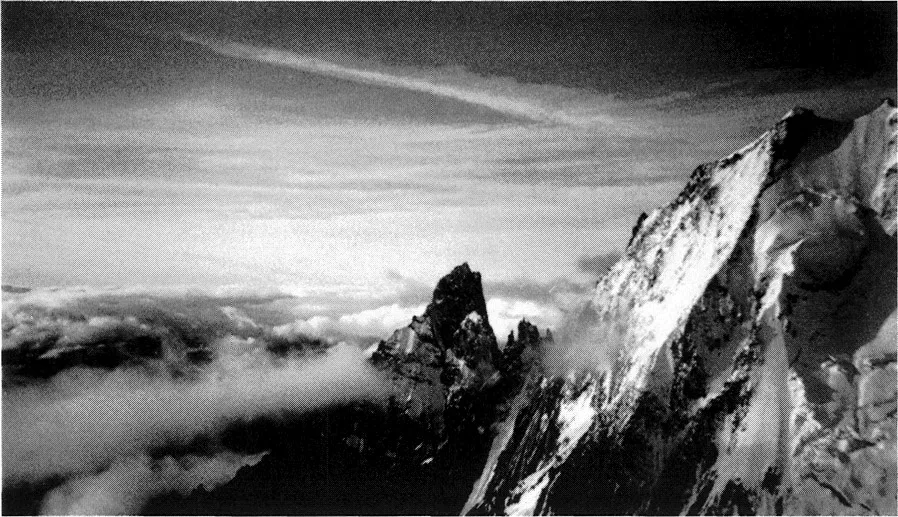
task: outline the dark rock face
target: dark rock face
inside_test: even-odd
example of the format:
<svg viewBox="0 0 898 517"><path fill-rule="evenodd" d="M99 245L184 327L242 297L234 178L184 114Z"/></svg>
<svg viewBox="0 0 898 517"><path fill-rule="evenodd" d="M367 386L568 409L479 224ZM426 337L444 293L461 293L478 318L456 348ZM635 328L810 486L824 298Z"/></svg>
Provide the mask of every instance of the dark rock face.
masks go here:
<svg viewBox="0 0 898 517"><path fill-rule="evenodd" d="M483 291L480 272L472 272L467 262L454 268L452 272L440 279L435 289L431 302L425 312L424 317L430 319L433 323L436 339L446 347L452 342L452 338L459 325L467 316L473 312L477 313L483 321L483 327L491 333Z"/></svg>
<svg viewBox="0 0 898 517"><path fill-rule="evenodd" d="M525 319L518 323L518 334L516 340L513 331L510 335L506 345L502 352L502 357L500 368L505 377L523 376L535 364L540 360L539 353L543 340L551 340L551 332L545 338L541 337L538 328Z"/></svg>
<svg viewBox="0 0 898 517"><path fill-rule="evenodd" d="M427 428L431 439L413 455L424 460L447 441L447 425L456 433L467 435L476 430L488 429L492 418L490 409L495 403L485 394L496 382L500 355L495 337L488 321L480 276L465 263L457 267L438 282L431 302L421 317L415 317L409 326L398 330L388 339L380 342L371 360L378 367L392 372L393 390L390 407Z"/></svg>
<svg viewBox="0 0 898 517"><path fill-rule="evenodd" d="M488 319L480 274L471 270L465 263L455 268L438 282L432 300L422 316L413 318L412 323L406 328L397 330L391 338L380 343L372 360L377 364L386 364L392 359L415 357L427 366L442 366L446 359L439 356L451 351L450 364L453 360L464 360L469 369L486 371L494 367L499 358L498 346Z"/></svg>

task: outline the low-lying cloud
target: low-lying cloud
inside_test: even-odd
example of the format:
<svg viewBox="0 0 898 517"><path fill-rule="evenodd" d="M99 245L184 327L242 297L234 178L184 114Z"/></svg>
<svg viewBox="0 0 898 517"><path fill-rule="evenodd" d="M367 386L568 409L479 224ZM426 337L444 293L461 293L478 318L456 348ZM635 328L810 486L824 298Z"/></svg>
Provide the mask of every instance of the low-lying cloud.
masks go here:
<svg viewBox="0 0 898 517"><path fill-rule="evenodd" d="M514 299L493 297L487 300L487 307L490 323L498 340L503 343L511 331L517 329L518 324L523 318L541 329L556 329L562 320L562 313L560 309L553 305L530 300Z"/></svg>
<svg viewBox="0 0 898 517"><path fill-rule="evenodd" d="M298 334L279 335L268 325L257 323L243 310L261 299L249 298L245 305L238 298L156 298L135 293L116 296L106 293L38 292L4 293L3 334L3 490L60 479L62 483L44 496L42 512L53 514L105 514L138 513L150 498L168 492L188 493L201 485L209 489L231 480L239 468L257 463L265 453L245 454L226 449L221 438L228 429L260 418L287 420L323 408L363 401L379 404L389 391L388 379L369 363L361 347Z"/></svg>
<svg viewBox="0 0 898 517"><path fill-rule="evenodd" d="M225 356L201 371L197 377L176 379L146 372L141 369L122 368L111 371L76 368L64 371L47 383L5 389L3 400L3 432L4 482L36 481L50 477L94 472L109 465L118 458L134 456L153 450L184 446L199 436L215 437L234 422L245 422L260 417L284 417L336 404L360 400L378 400L386 391L385 382L367 362L361 349L347 345L339 345L318 356L281 359L259 349L233 356Z"/></svg>
<svg viewBox="0 0 898 517"><path fill-rule="evenodd" d="M335 317L320 315L305 319L299 319L291 323L275 327L271 330L275 335L288 336L298 333L318 337L338 337L350 339L354 336L362 337L371 336L385 336L397 328L407 325L413 316L422 314L427 305L407 307L395 303Z"/></svg>
<svg viewBox="0 0 898 517"><path fill-rule="evenodd" d="M173 491L186 494L200 486L212 488L230 480L241 467L255 464L262 456L229 450L221 437L232 427L258 419L287 419L327 407L361 401L379 404L389 392L389 380L369 363L363 349L372 339L385 338L426 310L424 287L397 282L400 301L359 309L361 305L347 304L354 311L339 314L340 297L319 315L296 318L295 310L309 311L312 299L276 293L225 293L220 297L199 293L143 293L138 290L40 290L28 292L4 292L3 331L3 426L4 490L60 479L60 484L44 495L42 512L57 514L137 513L150 498ZM563 315L557 297L570 291L566 286L535 300L523 296L536 287L494 285L486 301L490 320L500 341L525 318L543 329L559 327ZM381 304L386 297L367 301ZM190 353L202 350L199 360Z"/></svg>

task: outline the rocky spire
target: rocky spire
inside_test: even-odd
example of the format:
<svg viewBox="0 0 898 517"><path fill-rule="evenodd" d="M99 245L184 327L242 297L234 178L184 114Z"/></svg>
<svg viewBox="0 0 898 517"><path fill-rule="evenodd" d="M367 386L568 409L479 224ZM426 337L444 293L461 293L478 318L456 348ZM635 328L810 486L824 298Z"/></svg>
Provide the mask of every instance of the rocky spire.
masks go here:
<svg viewBox="0 0 898 517"><path fill-rule="evenodd" d="M454 268L448 275L440 279L434 291L432 300L424 314L424 318L430 318L436 343L443 348L451 348L453 341L453 334L458 330L459 326L472 312L478 315L484 328L492 331L489 324L480 273L472 271L466 262Z"/></svg>
<svg viewBox="0 0 898 517"><path fill-rule="evenodd" d="M536 350L540 347L542 340L539 330L536 326L524 319L519 322L517 329L518 334L515 340L513 331L510 335L508 342L503 350L500 368L504 375L516 375L524 373L524 363L529 363L536 359Z"/></svg>
<svg viewBox="0 0 898 517"><path fill-rule="evenodd" d="M495 371L500 355L496 338L489 324L480 274L471 270L467 263L462 263L438 281L430 304L422 315L414 317L409 325L395 331L390 338L379 343L371 358L375 365L393 368L398 374L397 381L400 385L401 399L406 399L418 408L411 413L428 412L443 405L444 392L442 386L455 394L461 390L476 389L488 382Z"/></svg>

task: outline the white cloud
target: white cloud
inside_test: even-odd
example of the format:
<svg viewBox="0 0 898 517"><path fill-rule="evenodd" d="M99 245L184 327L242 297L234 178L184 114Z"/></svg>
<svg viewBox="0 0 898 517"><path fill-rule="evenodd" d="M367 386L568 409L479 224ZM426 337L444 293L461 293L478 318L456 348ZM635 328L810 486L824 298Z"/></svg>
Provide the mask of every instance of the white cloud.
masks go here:
<svg viewBox="0 0 898 517"><path fill-rule="evenodd" d="M391 332L397 328L407 325L413 316L422 314L427 306L423 305L415 307L403 307L396 304L391 305L342 316L338 319L342 328L353 329L359 334L365 333L378 335L383 331Z"/></svg>
<svg viewBox="0 0 898 517"><path fill-rule="evenodd" d="M104 469L118 458L139 455L152 449L189 443L194 437L219 433L232 422L249 420L256 417L297 414L320 407L362 399L377 401L386 391L384 380L367 362L362 351L356 347L338 344L319 357L277 359L257 348L248 353L220 356L216 362L186 379L175 379L138 369L119 369L110 372L77 368L63 371L46 384L5 387L3 399L3 436L4 482L35 481L55 475L67 476Z"/></svg>
<svg viewBox="0 0 898 517"><path fill-rule="evenodd" d="M494 297L487 300L487 308L491 325L498 339L503 342L512 330L516 330L521 319L526 319L538 327L542 334L548 328L556 329L562 318L562 313L560 309L552 304L538 302L530 300L512 299Z"/></svg>
<svg viewBox="0 0 898 517"><path fill-rule="evenodd" d="M271 330L275 335L287 337L293 334L303 334L318 337L325 337L339 338L349 336L376 336L387 337L396 329L407 325L411 320L413 316L422 314L426 308L424 304L416 306L404 306L395 303L375 308L333 317L319 315L275 327Z"/></svg>

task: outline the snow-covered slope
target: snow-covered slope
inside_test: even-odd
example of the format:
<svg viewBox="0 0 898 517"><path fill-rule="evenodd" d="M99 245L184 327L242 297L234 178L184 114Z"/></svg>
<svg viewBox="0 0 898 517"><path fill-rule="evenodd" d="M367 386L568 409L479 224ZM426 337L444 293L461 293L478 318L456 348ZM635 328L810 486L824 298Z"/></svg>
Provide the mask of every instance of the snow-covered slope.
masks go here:
<svg viewBox="0 0 898 517"><path fill-rule="evenodd" d="M597 285L593 299L567 323L557 347L545 357L553 378L533 378L523 387L519 407L498 435L491 460L465 509L466 513L558 514L695 513L896 513L896 334L896 108L888 101L868 115L847 123L821 119L802 108L791 111L771 130L733 155L698 168L676 201L640 220L625 256Z"/></svg>

